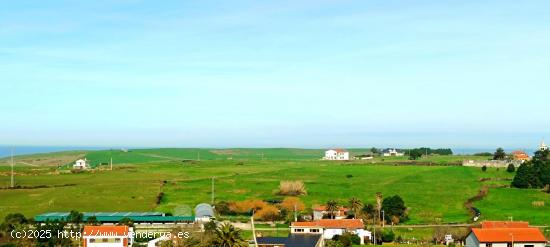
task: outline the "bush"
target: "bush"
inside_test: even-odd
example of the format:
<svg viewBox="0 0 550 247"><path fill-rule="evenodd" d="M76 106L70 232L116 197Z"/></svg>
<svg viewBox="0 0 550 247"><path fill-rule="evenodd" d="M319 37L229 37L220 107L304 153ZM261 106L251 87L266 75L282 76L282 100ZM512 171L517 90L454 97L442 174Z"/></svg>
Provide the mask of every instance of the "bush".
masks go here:
<svg viewBox="0 0 550 247"><path fill-rule="evenodd" d="M234 202L229 204L229 206L230 210L236 213L245 214L249 213L253 210L257 211L267 206L267 203L261 200L255 199L257 200L247 200L239 202Z"/></svg>
<svg viewBox="0 0 550 247"><path fill-rule="evenodd" d="M231 205L227 202L225 201L221 201L217 203L214 206L216 213L220 215L233 215L236 213L230 209L229 205Z"/></svg>
<svg viewBox="0 0 550 247"><path fill-rule="evenodd" d="M385 242L393 242L395 238L395 233L391 230L384 230L381 235L382 241Z"/></svg>
<svg viewBox="0 0 550 247"><path fill-rule="evenodd" d="M255 218L266 221L276 221L279 216L279 209L274 206L270 205L267 205L255 213L254 218Z"/></svg>
<svg viewBox="0 0 550 247"><path fill-rule="evenodd" d="M515 166L513 164L509 164L507 167L507 172L511 173L515 172Z"/></svg>
<svg viewBox="0 0 550 247"><path fill-rule="evenodd" d="M293 212L296 208L296 211L302 211L305 209L305 205L304 204L299 198L295 197L286 197L282 202L280 206L290 212Z"/></svg>
<svg viewBox="0 0 550 247"><path fill-rule="evenodd" d="M347 177L345 178L352 178L354 176L350 174L349 174L345 176Z"/></svg>
<svg viewBox="0 0 550 247"><path fill-rule="evenodd" d="M482 166L481 170L484 172L488 171L487 170L487 166L483 165L485 166Z"/></svg>
<svg viewBox="0 0 550 247"><path fill-rule="evenodd" d="M281 195L293 196L306 195L307 193L304 183L301 181L281 181L280 183L279 190L278 194Z"/></svg>

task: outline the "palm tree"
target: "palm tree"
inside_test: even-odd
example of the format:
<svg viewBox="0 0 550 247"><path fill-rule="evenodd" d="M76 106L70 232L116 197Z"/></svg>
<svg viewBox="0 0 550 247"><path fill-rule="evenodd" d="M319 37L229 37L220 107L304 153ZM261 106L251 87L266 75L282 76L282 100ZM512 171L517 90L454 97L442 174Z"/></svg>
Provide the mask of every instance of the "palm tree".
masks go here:
<svg viewBox="0 0 550 247"><path fill-rule="evenodd" d="M362 207L363 209L363 203L357 198L353 197L352 199L351 197L349 201L348 201L350 209L354 212L354 220L361 212Z"/></svg>
<svg viewBox="0 0 550 247"><path fill-rule="evenodd" d="M335 219L335 212L339 210L339 207L337 202L333 200L329 200L326 204L326 211L328 211L331 216L331 218Z"/></svg>
<svg viewBox="0 0 550 247"><path fill-rule="evenodd" d="M236 228L230 223L224 223L214 231L216 235L214 241L215 246L220 247L240 247L247 246L246 241L242 238L241 234L241 230Z"/></svg>

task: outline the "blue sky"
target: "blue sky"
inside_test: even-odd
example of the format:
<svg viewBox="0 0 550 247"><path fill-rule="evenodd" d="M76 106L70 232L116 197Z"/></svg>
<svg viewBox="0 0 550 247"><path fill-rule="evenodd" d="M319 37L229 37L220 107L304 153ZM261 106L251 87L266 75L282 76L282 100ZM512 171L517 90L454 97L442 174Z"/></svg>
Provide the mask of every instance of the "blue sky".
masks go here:
<svg viewBox="0 0 550 247"><path fill-rule="evenodd" d="M550 1L473 1L159 1L118 0L114 1L0 1L0 143L22 145L233 147L355 147L374 146L507 147L532 148L543 138L550 140L550 115L548 111L550 82Z"/></svg>

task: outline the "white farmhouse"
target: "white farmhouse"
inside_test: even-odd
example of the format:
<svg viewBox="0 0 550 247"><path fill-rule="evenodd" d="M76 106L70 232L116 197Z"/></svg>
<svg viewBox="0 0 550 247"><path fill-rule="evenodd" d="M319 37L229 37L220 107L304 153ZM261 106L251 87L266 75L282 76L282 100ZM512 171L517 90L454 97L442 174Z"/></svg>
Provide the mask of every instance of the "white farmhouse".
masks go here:
<svg viewBox="0 0 550 247"><path fill-rule="evenodd" d="M347 232L356 235L360 238L360 244L362 245L369 241L371 237L371 232L364 229L364 222L360 219L322 219L317 221L311 222L293 222L290 227L291 229L291 234L318 234L322 235L324 239L332 239L336 235L341 235Z"/></svg>
<svg viewBox="0 0 550 247"><path fill-rule="evenodd" d="M404 153L402 152L400 152L396 149L386 149L385 151L384 149L383 156L387 157L392 156L404 156Z"/></svg>
<svg viewBox="0 0 550 247"><path fill-rule="evenodd" d="M341 149L331 149L326 151L325 152L325 156L322 158L325 160L349 160L349 152L345 150Z"/></svg>
<svg viewBox="0 0 550 247"><path fill-rule="evenodd" d="M82 159L78 159L73 166L73 169L80 170L87 169L88 167L86 158Z"/></svg>

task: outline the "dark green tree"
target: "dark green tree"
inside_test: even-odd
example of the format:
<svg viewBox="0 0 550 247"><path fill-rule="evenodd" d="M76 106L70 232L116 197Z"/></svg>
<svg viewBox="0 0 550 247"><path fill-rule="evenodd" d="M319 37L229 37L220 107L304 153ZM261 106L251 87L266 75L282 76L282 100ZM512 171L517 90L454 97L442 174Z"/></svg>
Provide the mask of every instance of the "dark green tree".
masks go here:
<svg viewBox="0 0 550 247"><path fill-rule="evenodd" d="M516 174L513 179L512 184L513 187L520 188L529 188L530 186L529 177L532 172L531 171L531 167L528 161L525 163L521 164L517 170Z"/></svg>
<svg viewBox="0 0 550 247"><path fill-rule="evenodd" d="M481 170L484 172L488 171L487 170L487 166L483 165L485 166L482 166Z"/></svg>
<svg viewBox="0 0 550 247"><path fill-rule="evenodd" d="M415 160L419 159L422 155L422 152L418 149L413 149L409 151L409 159L411 160Z"/></svg>
<svg viewBox="0 0 550 247"><path fill-rule="evenodd" d="M96 216L91 216L87 218L86 223L88 225L98 225L102 224L98 221Z"/></svg>
<svg viewBox="0 0 550 247"><path fill-rule="evenodd" d="M393 216L398 217L401 223L407 220L408 218L406 210L407 210L405 203L402 198L398 195L394 195L394 196L384 198L383 202L382 203L382 208L384 211L384 220L388 222L392 222L391 220Z"/></svg>
<svg viewBox="0 0 550 247"><path fill-rule="evenodd" d="M515 172L515 168L514 163L513 165L512 163L508 165L507 168L507 172L511 173Z"/></svg>
<svg viewBox="0 0 550 247"><path fill-rule="evenodd" d="M499 147L495 152L493 156L493 160L504 160L506 158L506 154L503 149Z"/></svg>

